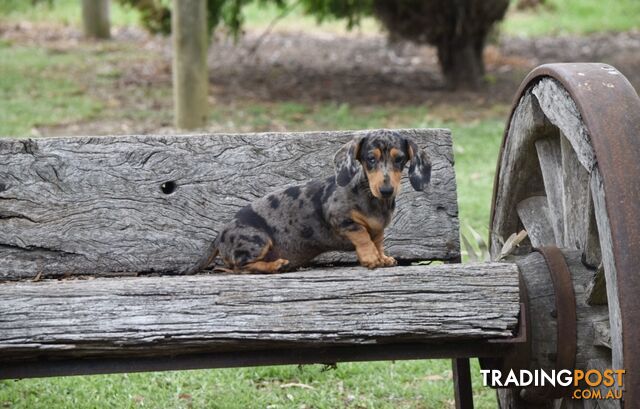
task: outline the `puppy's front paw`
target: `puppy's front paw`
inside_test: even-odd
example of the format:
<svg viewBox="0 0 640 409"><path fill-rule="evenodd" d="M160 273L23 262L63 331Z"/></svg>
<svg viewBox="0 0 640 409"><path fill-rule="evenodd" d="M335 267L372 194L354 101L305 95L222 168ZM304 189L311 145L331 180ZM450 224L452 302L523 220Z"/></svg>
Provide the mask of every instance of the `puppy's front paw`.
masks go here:
<svg viewBox="0 0 640 409"><path fill-rule="evenodd" d="M359 254L358 257L359 261L362 266L367 268L372 269L379 267L383 265L381 261L377 252L368 252L370 253Z"/></svg>
<svg viewBox="0 0 640 409"><path fill-rule="evenodd" d="M390 256L385 255L381 255L381 261L383 266L385 267L396 266L397 264L397 260L394 258Z"/></svg>

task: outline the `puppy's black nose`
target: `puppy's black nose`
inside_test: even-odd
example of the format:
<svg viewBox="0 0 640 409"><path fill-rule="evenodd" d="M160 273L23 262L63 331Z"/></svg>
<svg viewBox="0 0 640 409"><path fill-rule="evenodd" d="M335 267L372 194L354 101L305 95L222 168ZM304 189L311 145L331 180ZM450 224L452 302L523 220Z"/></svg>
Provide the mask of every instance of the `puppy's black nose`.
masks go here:
<svg viewBox="0 0 640 409"><path fill-rule="evenodd" d="M390 187L386 187L382 186L384 187L380 187L380 192L381 196L385 198L389 198L393 194L394 190L393 187L389 186Z"/></svg>

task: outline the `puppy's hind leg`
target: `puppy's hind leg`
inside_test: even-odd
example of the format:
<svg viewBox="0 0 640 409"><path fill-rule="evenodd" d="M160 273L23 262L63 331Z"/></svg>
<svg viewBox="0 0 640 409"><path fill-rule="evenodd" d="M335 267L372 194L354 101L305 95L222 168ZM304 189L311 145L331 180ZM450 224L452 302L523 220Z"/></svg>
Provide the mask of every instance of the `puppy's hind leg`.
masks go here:
<svg viewBox="0 0 640 409"><path fill-rule="evenodd" d="M273 241L266 233L256 229L243 227L244 228L229 232L226 236L226 240L221 244L220 249L226 267L236 272L265 273L274 273L282 271L283 268L289 264L288 260L280 258L274 250Z"/></svg>
<svg viewBox="0 0 640 409"><path fill-rule="evenodd" d="M251 261L246 263L242 267L242 269L252 272L263 273L275 273L279 272L290 263L287 259L279 258L269 261L265 261L265 258L271 258L272 254L273 244L271 240L268 240L267 244L262 249L258 257Z"/></svg>
<svg viewBox="0 0 640 409"><path fill-rule="evenodd" d="M276 273L281 272L283 268L289 264L289 261L285 259L280 258L273 261L265 262L267 261L258 261L246 264L244 267L248 271L260 273Z"/></svg>

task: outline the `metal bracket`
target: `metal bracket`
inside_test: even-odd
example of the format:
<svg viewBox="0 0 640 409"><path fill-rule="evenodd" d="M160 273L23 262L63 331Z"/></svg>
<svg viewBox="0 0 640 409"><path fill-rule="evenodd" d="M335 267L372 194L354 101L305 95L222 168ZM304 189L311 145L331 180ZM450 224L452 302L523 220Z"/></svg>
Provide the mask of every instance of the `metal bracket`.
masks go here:
<svg viewBox="0 0 640 409"><path fill-rule="evenodd" d="M557 344L555 368L557 371L565 369L571 370L575 369L577 346L577 323L576 302L571 273L560 249L554 246L549 246L533 249L543 256L548 267L552 281L555 294L555 299L557 326ZM555 387L538 387L524 389L521 394L522 399L529 401L544 401L567 396L570 392L569 388Z"/></svg>

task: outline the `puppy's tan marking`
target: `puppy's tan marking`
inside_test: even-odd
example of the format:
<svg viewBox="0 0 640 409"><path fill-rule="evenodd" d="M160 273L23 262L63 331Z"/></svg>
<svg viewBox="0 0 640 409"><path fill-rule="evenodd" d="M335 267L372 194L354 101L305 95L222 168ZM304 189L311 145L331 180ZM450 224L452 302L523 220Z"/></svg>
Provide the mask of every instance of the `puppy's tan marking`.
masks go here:
<svg viewBox="0 0 640 409"><path fill-rule="evenodd" d="M252 272L269 273L278 273L284 267L289 264L289 261L284 259L278 259L273 261L267 262L263 261L259 261L248 263L242 268Z"/></svg>
<svg viewBox="0 0 640 409"><path fill-rule="evenodd" d="M411 160L414 158L415 154L411 145L409 145L407 151L408 155L408 159Z"/></svg>
<svg viewBox="0 0 640 409"><path fill-rule="evenodd" d="M393 169L390 173L390 181L391 185L394 189L394 196L396 196L400 193L402 169ZM396 159L400 155L402 155L402 151L396 148L392 148L390 151L390 156L394 164Z"/></svg>
<svg viewBox="0 0 640 409"><path fill-rule="evenodd" d="M357 231L348 231L343 234L351 241L355 248L356 254L361 265L371 269L378 267L382 265L378 252L367 230L362 225Z"/></svg>
<svg viewBox="0 0 640 409"><path fill-rule="evenodd" d="M364 227L370 235L372 237L376 236L383 233L384 227L383 223L379 220L372 217L368 217L362 213L356 210L351 210L350 215L351 219L356 223Z"/></svg>
<svg viewBox="0 0 640 409"><path fill-rule="evenodd" d="M281 268L289 264L288 260L280 258L273 261L264 261L264 259L267 255L273 246L273 243L270 239L263 248L258 256L251 262L247 263L240 268L251 272L274 273L279 272Z"/></svg>
<svg viewBox="0 0 640 409"><path fill-rule="evenodd" d="M263 260L271 249L273 245L273 242L270 240L268 240L266 245L264 246L262 250L258 256L254 261L259 261Z"/></svg>

